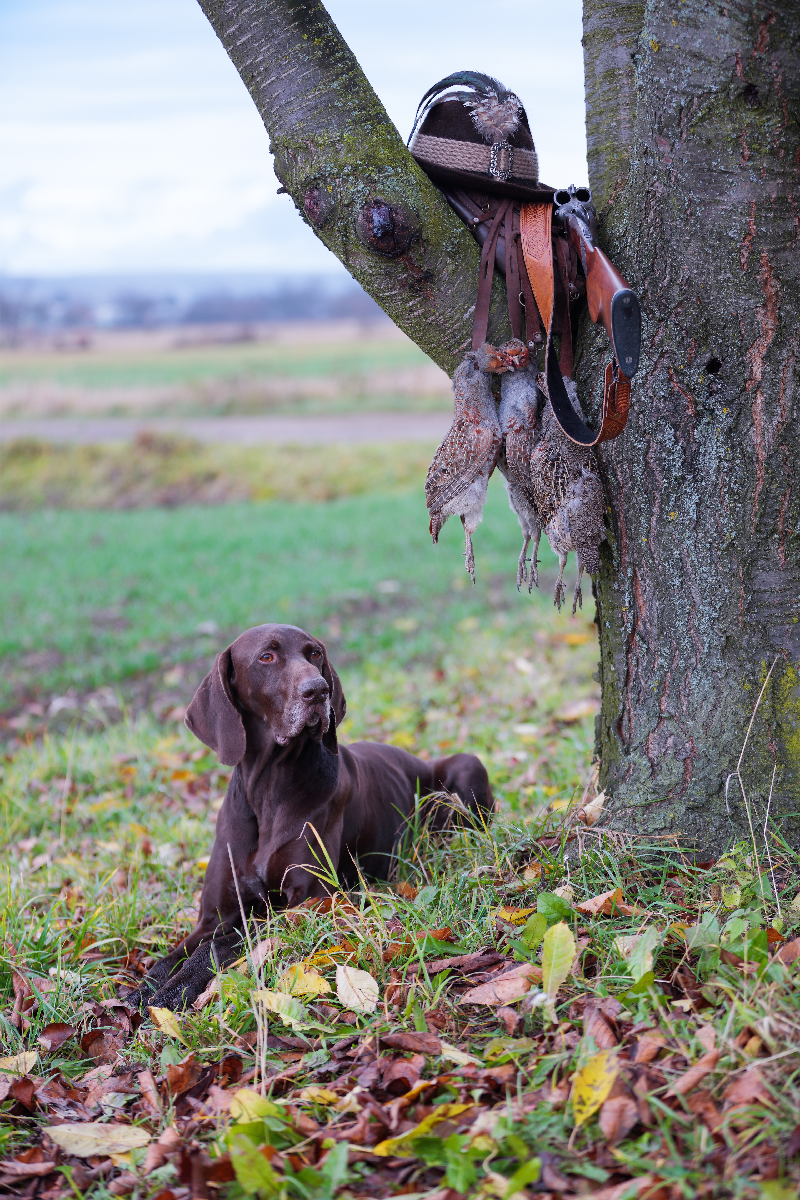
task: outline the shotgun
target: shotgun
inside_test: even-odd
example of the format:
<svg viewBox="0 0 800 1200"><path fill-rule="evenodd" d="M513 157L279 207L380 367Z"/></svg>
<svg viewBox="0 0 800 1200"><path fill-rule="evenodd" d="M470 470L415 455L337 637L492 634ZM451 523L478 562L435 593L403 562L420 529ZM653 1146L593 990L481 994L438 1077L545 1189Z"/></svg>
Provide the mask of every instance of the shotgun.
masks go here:
<svg viewBox="0 0 800 1200"><path fill-rule="evenodd" d="M638 369L641 343L641 316L638 298L597 244L596 215L589 188L572 186L554 193L554 221L560 224L569 241L579 255L586 280L586 293L591 320L602 323L612 343L613 352L621 371L629 380Z"/></svg>

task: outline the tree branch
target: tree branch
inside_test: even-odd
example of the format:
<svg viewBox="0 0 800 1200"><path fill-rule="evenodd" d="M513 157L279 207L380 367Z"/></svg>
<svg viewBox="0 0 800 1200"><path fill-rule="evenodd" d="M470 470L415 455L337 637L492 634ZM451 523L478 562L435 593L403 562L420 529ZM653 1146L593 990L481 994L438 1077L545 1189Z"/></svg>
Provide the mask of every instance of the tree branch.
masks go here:
<svg viewBox="0 0 800 1200"><path fill-rule="evenodd" d="M269 133L276 174L305 221L398 326L450 374L460 359L471 334L471 315L476 293L479 253L472 238L412 158L356 60L319 0L198 0L245 83ZM488 337L498 341L508 336L504 281L495 277Z"/></svg>

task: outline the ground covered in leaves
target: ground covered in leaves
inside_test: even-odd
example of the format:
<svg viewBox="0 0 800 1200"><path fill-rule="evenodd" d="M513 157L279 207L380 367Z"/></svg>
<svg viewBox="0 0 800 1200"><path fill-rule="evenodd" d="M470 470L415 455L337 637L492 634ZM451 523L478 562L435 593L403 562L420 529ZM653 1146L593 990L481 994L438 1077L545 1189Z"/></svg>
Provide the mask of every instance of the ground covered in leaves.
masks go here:
<svg viewBox="0 0 800 1200"><path fill-rule="evenodd" d="M184 731L168 732L143 717L136 723L17 748L4 763L4 863L0 1093L0 1188L18 1196L285 1197L574 1197L794 1196L800 1178L797 1071L797 871L790 851L775 844L766 870L742 847L717 863L691 866L677 852L658 866L647 849L602 836L602 805L589 778L550 797L509 779L491 828L429 837L412 830L392 882L282 914L251 928L239 965L223 973L187 1014L152 1009L142 1020L123 1000L153 960L190 928L227 772ZM512 693L527 676L512 669L507 675ZM510 782L528 799L512 805Z"/></svg>

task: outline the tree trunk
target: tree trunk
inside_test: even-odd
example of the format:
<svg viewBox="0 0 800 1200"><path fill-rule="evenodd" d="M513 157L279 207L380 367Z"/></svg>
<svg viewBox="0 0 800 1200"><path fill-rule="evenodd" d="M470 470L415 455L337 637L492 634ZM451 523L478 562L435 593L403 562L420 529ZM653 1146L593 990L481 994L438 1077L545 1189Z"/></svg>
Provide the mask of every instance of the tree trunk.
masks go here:
<svg viewBox="0 0 800 1200"><path fill-rule="evenodd" d="M315 0L200 0L201 6L246 85L270 135L275 172L296 206L300 215L399 327L445 370L451 374L470 342L480 254L474 240L409 154L399 134L322 4ZM509 335L503 280L495 276L489 336L500 341Z"/></svg>
<svg viewBox="0 0 800 1200"><path fill-rule="evenodd" d="M585 49L590 175L608 252L643 300L643 362L634 381L631 416L623 436L598 450L610 502L609 538L597 591L603 700L597 736L612 828L694 844L702 857L755 830L763 850L764 809L774 781L770 812L793 845L800 834L800 682L796 662L800 641L800 506L792 477L798 442L794 371L798 347L798 239L800 235L800 153L797 106L800 60L792 0L765 9L688 0L669 8L656 0L585 0ZM307 223L402 329L449 373L469 343L479 257L472 239L415 163L321 3L311 0L199 0L268 127L277 176ZM578 379L596 421L608 341L587 322L579 341ZM489 336L497 342L508 335L503 280L495 278ZM726 778L735 770L755 706L774 661L742 761L750 816L735 778L726 796Z"/></svg>
<svg viewBox="0 0 800 1200"><path fill-rule="evenodd" d="M590 180L608 253L642 299L643 353L625 435L601 449L615 526L597 589L601 650L602 713L598 719L598 745L614 828L696 844L702 857L717 852L731 837L753 839L763 854L765 810L773 781L771 815L789 843L798 846L800 827L800 504L795 476L799 445L796 381L800 215L800 48L795 0L766 5L734 3L584 0L584 39ZM586 393L595 381L604 349L591 331L579 371ZM725 781L737 765L759 694L774 661L741 763L750 815L738 780Z"/></svg>

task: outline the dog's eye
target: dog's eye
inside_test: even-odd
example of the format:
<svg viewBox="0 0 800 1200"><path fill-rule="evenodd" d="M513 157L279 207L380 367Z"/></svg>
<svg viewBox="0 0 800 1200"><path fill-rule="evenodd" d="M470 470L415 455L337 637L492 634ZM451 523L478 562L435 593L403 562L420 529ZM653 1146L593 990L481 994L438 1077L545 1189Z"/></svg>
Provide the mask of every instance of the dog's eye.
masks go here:
<svg viewBox="0 0 800 1200"><path fill-rule="evenodd" d="M266 663L271 663L274 659L274 655L270 652L264 652L260 657L260 661Z"/></svg>
<svg viewBox="0 0 800 1200"><path fill-rule="evenodd" d="M310 652L310 657L314 658L318 658L322 657L322 652L318 649L312 649Z"/></svg>

